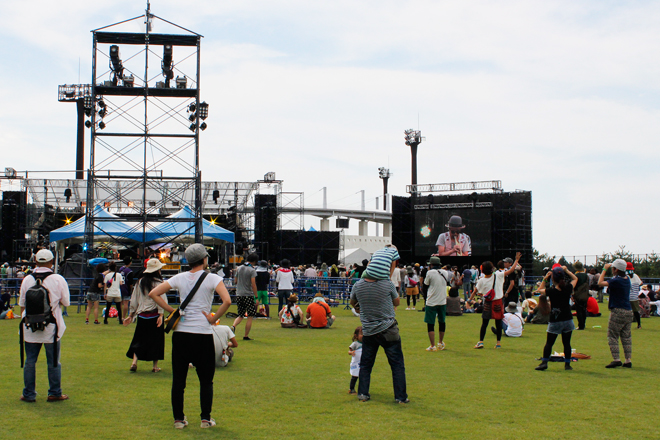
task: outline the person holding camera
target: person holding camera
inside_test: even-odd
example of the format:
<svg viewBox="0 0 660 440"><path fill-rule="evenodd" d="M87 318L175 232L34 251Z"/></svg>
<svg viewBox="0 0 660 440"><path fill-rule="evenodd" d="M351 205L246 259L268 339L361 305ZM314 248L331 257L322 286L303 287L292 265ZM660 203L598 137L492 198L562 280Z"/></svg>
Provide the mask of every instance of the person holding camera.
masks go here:
<svg viewBox="0 0 660 440"><path fill-rule="evenodd" d="M631 357L632 355L632 339L631 326L633 319L633 313L630 301L631 280L626 273L626 261L617 258L614 262L605 264L604 268L599 277L598 284L599 287L608 287L610 316L608 323L608 342L613 360L606 368L615 368L621 366L628 368L632 367ZM625 363L622 363L619 356L619 337L624 350L625 359ZM609 281L605 281L605 275L611 267L613 276Z"/></svg>

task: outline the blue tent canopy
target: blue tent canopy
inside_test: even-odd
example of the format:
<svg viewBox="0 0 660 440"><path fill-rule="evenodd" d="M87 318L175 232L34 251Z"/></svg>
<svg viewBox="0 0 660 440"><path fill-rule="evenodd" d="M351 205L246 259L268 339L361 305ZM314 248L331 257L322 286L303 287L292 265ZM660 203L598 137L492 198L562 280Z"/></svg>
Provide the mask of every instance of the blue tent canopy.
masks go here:
<svg viewBox="0 0 660 440"><path fill-rule="evenodd" d="M143 241L143 232L140 223L123 220L97 205L94 210L93 217L99 221L94 221L94 237L96 241L120 240ZM194 212L187 206L167 217L180 220L190 219L190 221L155 222L147 223L145 237L147 242L159 240L183 240L190 241L195 236ZM56 242L65 240L80 241L84 238L85 216L76 221L59 229L51 231L49 241ZM220 241L234 243L234 233L211 223L203 218L203 234L205 243Z"/></svg>

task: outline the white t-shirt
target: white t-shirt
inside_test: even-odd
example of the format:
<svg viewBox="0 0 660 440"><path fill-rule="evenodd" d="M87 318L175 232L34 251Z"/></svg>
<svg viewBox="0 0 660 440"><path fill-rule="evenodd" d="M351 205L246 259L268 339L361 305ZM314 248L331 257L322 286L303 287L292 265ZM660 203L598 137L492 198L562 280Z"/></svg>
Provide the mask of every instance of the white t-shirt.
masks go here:
<svg viewBox="0 0 660 440"><path fill-rule="evenodd" d="M121 298L121 294L120 285L124 285L124 278L122 274L118 272L109 272L104 278L104 282L106 286L111 281L111 285L107 289L107 296L110 298Z"/></svg>
<svg viewBox="0 0 660 440"><path fill-rule="evenodd" d="M401 275L399 270L395 269L392 274L391 276L391 280L395 286L395 287L399 287L401 282Z"/></svg>
<svg viewBox="0 0 660 440"><path fill-rule="evenodd" d="M522 316L518 313L514 314L510 313L505 313L504 315L503 322L508 326L505 332L507 336L512 337L519 337L522 335L523 327L523 320Z"/></svg>
<svg viewBox="0 0 660 440"><path fill-rule="evenodd" d="M447 283L445 278L449 279L449 272L443 270L429 269L424 280L424 284L428 286L426 305L433 306L446 305L447 299Z"/></svg>
<svg viewBox="0 0 660 440"><path fill-rule="evenodd" d="M70 306L70 297L68 284L62 276L57 274L49 275L43 283L43 286L49 291L49 295L52 313L57 322L58 330L58 341L63 335L66 327L61 310L60 305L66 306ZM24 327L24 338L25 342L34 343L53 343L54 337L55 325L51 323L47 325L43 331L38 331L34 332ZM36 280L32 276L28 276L23 279L20 289L19 306L24 308L26 300L25 297L27 290L36 284ZM53 272L47 268L38 267L33 271L37 273ZM25 311L21 316L25 317Z"/></svg>
<svg viewBox="0 0 660 440"><path fill-rule="evenodd" d="M226 364L222 358L223 351L228 348L228 344L230 339L236 337L229 326L221 325L211 325L214 337L215 359L216 367L221 366L226 366Z"/></svg>
<svg viewBox="0 0 660 440"><path fill-rule="evenodd" d="M294 279L293 272L289 270L285 271L281 270L277 270L276 281L278 285L278 290L293 290L293 283Z"/></svg>
<svg viewBox="0 0 660 440"><path fill-rule="evenodd" d="M173 331L178 332L182 332L200 334L213 334L212 326L202 312L210 313L215 289L222 281L222 277L215 274L208 274L204 281L191 301L186 307L179 322ZM186 272L180 273L167 280L171 287L179 292L180 301L183 302L195 285L203 271L200 270L196 272Z"/></svg>
<svg viewBox="0 0 660 440"><path fill-rule="evenodd" d="M362 350L362 343L358 342L359 341L355 341L348 347L355 352L354 356L351 356L351 361L349 369L351 376L355 377L359 377L360 364L361 360Z"/></svg>
<svg viewBox="0 0 660 440"><path fill-rule="evenodd" d="M494 287L495 291L495 295L494 300L500 299L504 297L503 290L503 286L505 279L504 272L500 271L496 272L488 278L484 277L479 279L476 286L477 290L481 295L485 295L493 286L493 275L495 278L495 283Z"/></svg>

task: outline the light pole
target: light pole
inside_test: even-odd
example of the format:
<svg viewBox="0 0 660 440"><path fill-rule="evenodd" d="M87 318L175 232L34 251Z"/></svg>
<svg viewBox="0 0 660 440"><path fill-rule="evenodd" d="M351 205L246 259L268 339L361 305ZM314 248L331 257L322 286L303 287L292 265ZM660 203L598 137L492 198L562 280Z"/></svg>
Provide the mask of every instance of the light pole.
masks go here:
<svg viewBox="0 0 660 440"><path fill-rule="evenodd" d="M379 177L383 180L383 196L384 194L383 203L383 207L386 212L387 210L387 203L388 185L388 181L392 174L391 174L390 170L384 167L379 167L381 168L378 168L379 173Z"/></svg>
<svg viewBox="0 0 660 440"><path fill-rule="evenodd" d="M411 151L412 158L411 175L411 184L413 187L412 195L416 196L417 192L416 188L417 182L417 150L418 146L424 139L421 135L421 131L417 130L409 129L404 131L405 137L405 144L411 147Z"/></svg>

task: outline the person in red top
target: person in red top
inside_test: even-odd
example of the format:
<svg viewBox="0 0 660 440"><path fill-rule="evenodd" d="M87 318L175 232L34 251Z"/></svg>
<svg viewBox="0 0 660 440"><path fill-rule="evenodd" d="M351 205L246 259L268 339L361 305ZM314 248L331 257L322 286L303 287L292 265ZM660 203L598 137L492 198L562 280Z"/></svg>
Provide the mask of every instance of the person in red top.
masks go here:
<svg viewBox="0 0 660 440"><path fill-rule="evenodd" d="M329 328L333 323L336 317L331 312L330 308L326 303L322 294L318 292L315 296L314 302L307 306L306 316L309 327L314 328Z"/></svg>
<svg viewBox="0 0 660 440"><path fill-rule="evenodd" d="M600 317L601 313L599 312L599 308L597 300L594 297L590 296L587 300L587 316L590 317Z"/></svg>

